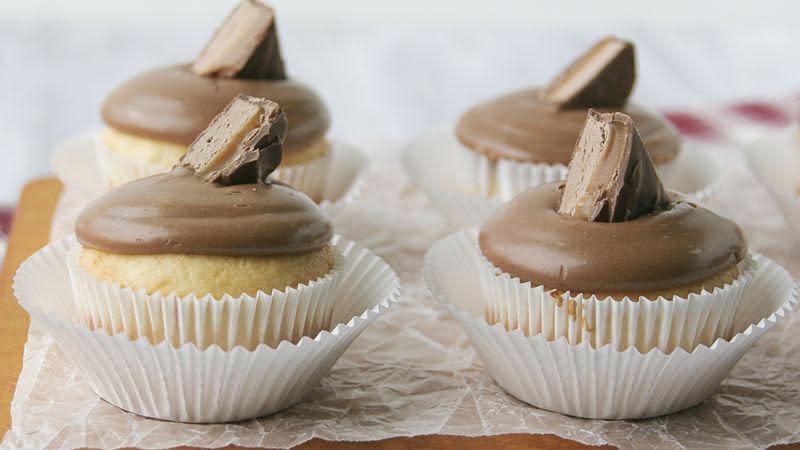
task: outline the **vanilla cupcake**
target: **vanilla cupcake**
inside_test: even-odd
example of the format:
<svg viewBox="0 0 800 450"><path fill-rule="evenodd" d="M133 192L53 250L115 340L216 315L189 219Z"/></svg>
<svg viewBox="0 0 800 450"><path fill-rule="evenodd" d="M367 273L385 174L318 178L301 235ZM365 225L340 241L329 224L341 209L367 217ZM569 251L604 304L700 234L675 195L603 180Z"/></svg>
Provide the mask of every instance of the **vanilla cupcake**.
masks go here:
<svg viewBox="0 0 800 450"><path fill-rule="evenodd" d="M240 345L251 349L262 343L276 345L282 340L297 341L329 327L341 256L331 245L332 225L311 198L269 177L281 161L281 149L288 123L277 104L264 99L240 96L233 100L196 139L171 171L127 183L98 198L83 210L76 223L76 233L81 245L73 249L68 260L80 320L93 329L103 328L111 334L126 333L132 339L145 337L154 343L168 341L178 346L190 341L203 348L216 344L226 350Z"/></svg>
<svg viewBox="0 0 800 450"><path fill-rule="evenodd" d="M652 160L661 172L667 170L681 150L681 140L676 130L661 115L627 102L635 81L634 44L611 37L606 37L568 67L548 85L515 92L479 104L463 114L456 125L455 133L461 145L461 155L477 181L477 193L486 196L498 196L506 201L528 187L565 178L575 141L590 107L603 112L622 111L634 120Z"/></svg>
<svg viewBox="0 0 800 450"><path fill-rule="evenodd" d="M631 118L621 113L602 114L590 111L577 142L566 182L544 184L524 191L491 215L480 228L478 244L483 266L482 281L487 300L486 316L489 323L501 323L509 329L523 329L527 335L542 333L551 339L563 337L572 343L588 341L597 347L611 342L619 351L631 346L644 353L656 347L668 353L679 347L689 351L700 344L711 345L717 338L731 338L737 308L751 271L745 238L738 225L675 193L665 192Z"/></svg>
<svg viewBox="0 0 800 450"><path fill-rule="evenodd" d="M141 177L168 171L186 153L186 149L233 97L241 94L266 98L280 104L290 125L284 147L284 162L274 175L275 179L289 183L317 201L321 200L330 161L330 144L325 136L330 124L328 112L320 97L308 86L287 77L278 42L272 9L256 0L243 0L226 20L194 62L154 69L138 75L122 84L107 96L101 107L101 117L106 125L98 137L97 153L109 186L114 187Z"/></svg>

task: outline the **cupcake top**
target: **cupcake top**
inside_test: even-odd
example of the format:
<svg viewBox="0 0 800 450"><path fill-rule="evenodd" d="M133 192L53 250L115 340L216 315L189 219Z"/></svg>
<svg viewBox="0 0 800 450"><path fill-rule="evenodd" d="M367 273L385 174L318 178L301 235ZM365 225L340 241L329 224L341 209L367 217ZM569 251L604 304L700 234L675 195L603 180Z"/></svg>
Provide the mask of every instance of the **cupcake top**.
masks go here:
<svg viewBox="0 0 800 450"><path fill-rule="evenodd" d="M305 148L322 139L329 127L328 113L319 96L307 86L294 80L233 79L199 76L191 72L189 63L156 69L136 76L123 84L106 97L101 108L101 116L105 123L115 129L130 134L187 146L236 95L242 94L270 99L281 105L291 126L291 130L286 137L285 150L289 152Z"/></svg>
<svg viewBox="0 0 800 450"><path fill-rule="evenodd" d="M288 186L269 179L269 174L280 164L282 143L287 130L287 120L278 105L265 99L240 96L232 101L193 142L186 154L171 172L142 179L118 187L89 204L81 213L76 224L76 235L84 246L119 254L159 254L170 253L239 256L264 256L303 253L319 249L329 244L332 234L332 226L321 210L310 198Z"/></svg>
<svg viewBox="0 0 800 450"><path fill-rule="evenodd" d="M681 143L678 132L659 115L637 106L626 103L635 81L634 47L631 43L610 37L597 44L568 67L547 86L523 90L481 103L464 113L457 123L456 136L462 144L494 161L501 158L530 163L569 164L576 137L590 107L603 112L622 111L634 119L653 162L660 164L671 160L679 153Z"/></svg>
<svg viewBox="0 0 800 450"><path fill-rule="evenodd" d="M584 293L654 291L682 287L703 281L732 268L742 260L747 252L746 240L740 228L732 222L676 194L664 191L630 117L620 114L601 114L591 111L579 138L566 183L545 184L524 191L489 217L480 228L479 243L483 255L501 270L523 281L558 290Z"/></svg>
<svg viewBox="0 0 800 450"><path fill-rule="evenodd" d="M320 97L308 86L286 77L274 23L274 10L254 0L244 0L229 16L194 63L163 67L140 74L122 84L106 97L101 108L101 117L110 127L129 134L188 146L234 96L241 94L267 98L280 104L292 129L286 137L285 150L289 152L307 147L322 139L330 125L328 112Z"/></svg>

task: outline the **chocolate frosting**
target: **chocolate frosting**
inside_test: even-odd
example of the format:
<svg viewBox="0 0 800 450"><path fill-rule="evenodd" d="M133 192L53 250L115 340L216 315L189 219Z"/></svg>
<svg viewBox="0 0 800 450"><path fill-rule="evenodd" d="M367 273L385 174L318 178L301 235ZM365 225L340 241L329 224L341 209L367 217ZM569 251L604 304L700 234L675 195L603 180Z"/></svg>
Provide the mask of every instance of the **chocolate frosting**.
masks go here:
<svg viewBox="0 0 800 450"><path fill-rule="evenodd" d="M747 252L746 240L740 228L732 222L688 201L677 200L670 209L629 221L614 223L590 222L580 218L557 214L556 207L561 195L560 183L550 183L528 189L503 206L485 221L480 229L479 242L482 253L501 270L523 281L555 290L587 293L644 292L681 287L704 281L729 269L742 260Z"/></svg>
<svg viewBox="0 0 800 450"><path fill-rule="evenodd" d="M576 141L586 117L587 109L562 109L541 99L540 89L529 89L516 92L479 104L462 115L456 127L456 134L461 143L493 160L503 158L524 162L568 165ZM680 138L676 131L658 115L637 106L629 104L620 111L630 116L636 124L644 144L656 165L672 160L680 150ZM594 108L599 112L619 112L613 109Z"/></svg>
<svg viewBox="0 0 800 450"><path fill-rule="evenodd" d="M101 108L101 115L106 124L117 130L134 135L188 146L226 106L237 95L242 94L269 99L279 104L286 115L289 123L289 132L284 145L284 151L289 152L306 148L323 138L330 124L327 109L318 95L304 84L291 80L224 79L197 76L191 72L188 65L176 65L148 71L129 80L112 92L104 101Z"/></svg>
<svg viewBox="0 0 800 450"><path fill-rule="evenodd" d="M278 182L221 186L203 181L189 170L179 167L168 173L137 180L113 190L89 204L79 215L76 225L76 233L80 242L85 246L108 252L122 254L160 254L171 253L232 256L265 256L304 253L319 249L329 244L332 234L332 225L315 203L305 195Z"/></svg>

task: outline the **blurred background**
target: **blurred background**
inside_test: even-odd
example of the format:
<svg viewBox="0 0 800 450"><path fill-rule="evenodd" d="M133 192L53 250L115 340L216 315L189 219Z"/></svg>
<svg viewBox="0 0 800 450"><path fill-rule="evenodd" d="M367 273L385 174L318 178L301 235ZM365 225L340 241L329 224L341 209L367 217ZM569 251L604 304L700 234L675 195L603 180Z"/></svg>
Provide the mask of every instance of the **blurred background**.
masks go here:
<svg viewBox="0 0 800 450"><path fill-rule="evenodd" d="M365 145L372 156L383 157L425 129L454 122L463 109L480 100L512 89L546 82L562 67L604 34L611 33L636 41L639 74L634 100L658 109L701 109L732 101L787 98L800 92L800 4L796 1L714 1L672 0L668 2L559 0L553 1L495 0L490 1L440 0L373 1L369 0L269 0L276 9L283 53L290 74L314 86L328 103L333 119L332 136ZM148 0L126 1L94 0L0 1L0 153L0 205L12 205L25 180L50 173L49 156L60 141L100 126L98 108L104 96L119 83L146 68L193 59L237 0Z"/></svg>

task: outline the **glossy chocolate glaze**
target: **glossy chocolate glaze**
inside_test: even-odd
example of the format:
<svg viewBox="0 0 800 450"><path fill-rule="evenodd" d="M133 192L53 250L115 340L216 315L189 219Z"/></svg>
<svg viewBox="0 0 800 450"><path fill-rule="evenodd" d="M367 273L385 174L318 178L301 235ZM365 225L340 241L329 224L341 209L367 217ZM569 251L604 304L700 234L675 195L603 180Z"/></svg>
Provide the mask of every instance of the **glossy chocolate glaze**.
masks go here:
<svg viewBox="0 0 800 450"><path fill-rule="evenodd" d="M266 98L279 104L287 117L290 130L284 145L284 151L302 150L322 139L330 125L328 112L320 97L312 90L303 84L293 80L224 79L198 76L191 72L188 65L177 65L152 70L141 74L125 82L106 97L101 108L101 116L107 125L124 133L188 146L226 106L233 98L240 94Z"/></svg>
<svg viewBox="0 0 800 450"><path fill-rule="evenodd" d="M185 168L176 168L171 172L142 179L118 187L89 204L79 215L76 225L76 235L84 246L119 254L162 254L169 253L238 256L265 256L304 253L322 248L328 244L332 236L332 225L317 205L305 195L285 185L275 182L263 184L242 184L226 186L205 182Z"/></svg>
<svg viewBox="0 0 800 450"><path fill-rule="evenodd" d="M580 218L558 214L556 209L561 193L558 183L550 183L526 190L503 206L485 221L480 229L479 242L482 253L501 270L523 281L555 290L587 293L610 292L642 292L676 288L701 282L730 269L744 258L747 252L746 240L740 228L732 222L688 201L677 201L670 209L629 221L614 223L590 222Z"/></svg>
<svg viewBox="0 0 800 450"><path fill-rule="evenodd" d="M516 92L479 104L462 115L456 127L456 134L461 143L475 151L484 154L492 161L502 158L531 163L568 164L578 135L585 120L588 109L560 109L555 105L541 100L540 89L529 89ZM644 144L655 164L667 163L679 153L681 144L679 135L661 116L631 104L622 109L594 108L599 112L622 112L630 116L636 124Z"/></svg>

